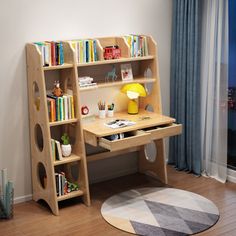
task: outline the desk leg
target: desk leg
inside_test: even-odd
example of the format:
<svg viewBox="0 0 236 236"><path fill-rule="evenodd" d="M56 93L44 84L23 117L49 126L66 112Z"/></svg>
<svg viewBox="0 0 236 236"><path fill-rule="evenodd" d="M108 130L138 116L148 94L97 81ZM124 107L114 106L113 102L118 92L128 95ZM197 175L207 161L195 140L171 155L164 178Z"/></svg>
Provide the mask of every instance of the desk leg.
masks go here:
<svg viewBox="0 0 236 236"><path fill-rule="evenodd" d="M139 170L141 173L145 173L150 175L159 179L164 183L166 184L168 183L167 176L166 162L165 157L164 140L162 139L158 140L154 140L154 142L156 146L157 152L155 161L153 162L148 161L146 158L144 150L144 145L139 152Z"/></svg>

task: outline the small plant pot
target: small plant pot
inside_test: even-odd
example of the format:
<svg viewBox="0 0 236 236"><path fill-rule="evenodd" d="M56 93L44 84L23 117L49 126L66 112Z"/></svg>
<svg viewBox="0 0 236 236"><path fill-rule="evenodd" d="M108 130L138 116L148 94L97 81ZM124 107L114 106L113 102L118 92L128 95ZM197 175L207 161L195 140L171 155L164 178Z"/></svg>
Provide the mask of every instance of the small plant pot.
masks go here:
<svg viewBox="0 0 236 236"><path fill-rule="evenodd" d="M62 155L65 157L67 157L71 155L71 153L72 149L71 144L65 145L62 144L61 147L62 151Z"/></svg>

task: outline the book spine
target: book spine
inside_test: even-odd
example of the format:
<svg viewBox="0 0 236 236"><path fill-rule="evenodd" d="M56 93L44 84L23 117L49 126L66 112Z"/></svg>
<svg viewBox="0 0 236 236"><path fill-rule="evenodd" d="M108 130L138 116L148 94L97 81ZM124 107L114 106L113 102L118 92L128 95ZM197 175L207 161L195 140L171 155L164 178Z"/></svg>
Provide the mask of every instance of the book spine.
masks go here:
<svg viewBox="0 0 236 236"><path fill-rule="evenodd" d="M64 64L64 49L63 44L64 43L60 42L60 65Z"/></svg>
<svg viewBox="0 0 236 236"><path fill-rule="evenodd" d="M93 40L93 49L94 57L94 61L97 61L98 59L97 53L97 49L96 40Z"/></svg>
<svg viewBox="0 0 236 236"><path fill-rule="evenodd" d="M76 118L75 117L74 103L74 99L72 95L71 97L71 107L72 119Z"/></svg>
<svg viewBox="0 0 236 236"><path fill-rule="evenodd" d="M68 101L67 103L68 96L64 95L63 98L64 112L64 120L68 120L69 116L68 118Z"/></svg>
<svg viewBox="0 0 236 236"><path fill-rule="evenodd" d="M56 59L55 56L56 58L55 47L55 42L51 42L51 62L52 66L55 66L56 64Z"/></svg>
<svg viewBox="0 0 236 236"><path fill-rule="evenodd" d="M85 45L86 49L85 47L86 54L85 52L86 57L85 55L86 59L86 62L89 62L89 43L87 39L85 42Z"/></svg>

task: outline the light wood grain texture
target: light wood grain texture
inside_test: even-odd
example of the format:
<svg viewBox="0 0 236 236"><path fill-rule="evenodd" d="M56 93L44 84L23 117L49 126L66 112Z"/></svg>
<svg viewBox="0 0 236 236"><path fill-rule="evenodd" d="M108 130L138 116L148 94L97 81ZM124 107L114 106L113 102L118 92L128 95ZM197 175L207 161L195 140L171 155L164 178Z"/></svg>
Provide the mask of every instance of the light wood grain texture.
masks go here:
<svg viewBox="0 0 236 236"><path fill-rule="evenodd" d="M72 153L69 157L63 157L63 160L58 160L54 161L54 166L60 165L76 161L80 161L81 159L81 157L76 155Z"/></svg>
<svg viewBox="0 0 236 236"><path fill-rule="evenodd" d="M102 160L108 158L110 158L116 156L118 158L122 155L128 153L139 151L140 148L136 146L136 147L125 149L124 149L117 151L110 152L108 151L95 154L87 155L87 161L90 162Z"/></svg>
<svg viewBox="0 0 236 236"><path fill-rule="evenodd" d="M52 210L54 214L58 215L58 199L56 195L55 176L55 168L60 165L66 166L68 173L75 160L78 168L78 177L77 181L80 187L81 192L79 192L58 198L62 200L80 195L86 205L90 206L90 197L88 181L87 158L91 161L96 161L124 153L124 151L130 152L135 150L139 152L139 171L159 177L165 183L167 183L167 178L163 138L181 133L181 125L174 125L175 119L162 115L161 94L156 44L151 36L147 36L149 55L142 57L130 57L130 49L124 37L119 36L117 37L104 37L96 39L98 57L99 61L88 63L83 63L77 64L76 59L75 51L72 47L70 42L63 42L65 65L57 66L43 67L40 53L36 45L32 44L27 44L27 61L30 120L33 192L33 199L36 200L42 199L46 201ZM145 97L139 99L139 105L141 109L137 115L130 115L125 111L116 111L113 118L99 119L84 122L81 113L81 97L80 92L86 93L88 91L97 93L101 93L101 89L110 89L116 86L121 86L130 82L135 82L143 84L152 84L152 91ZM75 111L75 119L53 122L49 122L47 109L45 77L52 71L57 71L63 91L72 90L73 92ZM52 158L51 141L51 132L57 129L61 132L68 132L73 138L73 154L70 159L54 162ZM104 60L103 55L103 47L117 45L121 50L121 58L113 60ZM144 149L144 145L150 142L155 139L155 145L158 150L155 163L151 163L146 160ZM111 129L103 124L116 119L122 119L135 121L135 125L117 129ZM122 63L131 63L134 81L122 81L121 76L120 67ZM36 146L35 139L35 125L38 123L42 128L44 147L41 153ZM79 88L78 78L82 76L91 76L97 84L95 87ZM37 170L39 161L45 166L47 178L45 190L40 185ZM100 146L109 150L111 152L98 153L90 156L86 153L85 142L96 147ZM35 99L32 91L32 87L34 82L38 83L40 96L40 109L38 112L34 103ZM121 140L110 141L104 138L104 136L128 132L132 132L133 134ZM116 81L104 83L105 78L107 74L113 66L116 70L117 77ZM152 72L152 77L148 79L144 77L144 73L149 67ZM127 104L122 104L125 100L117 100L117 107L126 107ZM151 105L154 112L145 111L146 105ZM72 174L68 174L69 178L73 178Z"/></svg>
<svg viewBox="0 0 236 236"><path fill-rule="evenodd" d="M129 115L126 111L122 112L118 112L114 113L114 117L110 118L100 119L98 117L94 120L96 121L87 122L83 124L83 128L84 132L88 132L92 133L98 137L101 137L117 133L127 132L135 130L145 129L145 128L163 125L167 124L171 124L176 121L175 120L175 119L159 114L142 110L140 110L138 115ZM113 129L104 125L104 123L106 123L117 119L123 119L132 121L136 122L134 125L121 128Z"/></svg>
<svg viewBox="0 0 236 236"><path fill-rule="evenodd" d="M134 130L136 131L131 132L130 136L126 138L111 141L105 138L99 138L99 146L103 147L111 151L116 151L137 146L145 145L145 144L149 143L151 139L151 135L148 133L140 131Z"/></svg>
<svg viewBox="0 0 236 236"><path fill-rule="evenodd" d="M79 120L76 118L77 119L72 119L60 121L50 122L49 123L50 126L55 126L62 125L66 124L75 123Z"/></svg>
<svg viewBox="0 0 236 236"><path fill-rule="evenodd" d="M86 67L98 65L98 66L101 65L110 64L123 63L137 61L141 61L150 60L154 59L154 56L150 55L149 56L135 57L131 58L131 57L124 58L126 57L122 57L118 59L106 60L97 61L93 62L81 63L77 64L78 67Z"/></svg>
<svg viewBox="0 0 236 236"><path fill-rule="evenodd" d="M73 64L65 63L62 65L51 66L43 67L44 72L45 71L52 70L57 70L69 68L73 68Z"/></svg>
<svg viewBox="0 0 236 236"><path fill-rule="evenodd" d="M56 236L60 235L71 236L90 236L94 235L99 236L130 236L130 234L122 231L108 224L102 217L100 211L102 203L108 198L118 193L132 189L146 187L159 187L166 186L162 183L147 176L139 174L135 174L92 185L90 187L92 199L92 205L88 208L83 204L79 204L77 199L66 201L60 203L60 216L53 216L44 206L31 201L24 203L18 204L14 206L14 216L12 220L4 220L0 221L0 235L9 236L38 236L47 235ZM167 170L168 174L169 183L168 187L172 187L193 192L209 199L218 207L220 214L220 219L213 227L203 232L195 235L200 236L232 236L236 235L236 227L235 223L236 215L236 185L232 183L223 184L210 178L201 177L197 177L191 174L176 171L173 167L168 166Z"/></svg>
<svg viewBox="0 0 236 236"><path fill-rule="evenodd" d="M64 49L65 65L47 67L43 67L40 53L36 45L32 44L27 44L27 64L28 82L29 100L30 122L31 146L32 170L33 198L35 201L42 200L46 201L55 215L59 215L58 206L58 201L83 195L83 199L86 204L90 206L90 198L88 184L87 170L82 128L80 124L80 113L77 77L77 67L75 61L75 56L72 48L70 44L64 41L63 45ZM53 122L49 122L46 95L46 89L45 78L47 74L44 72L49 70L59 70L59 78L55 78L60 81L63 91L67 91L67 87L73 91L75 114L75 119ZM51 143L51 132L50 127L62 126L62 129L57 129L66 132L70 131L68 125L70 125L73 124L75 143L73 150L73 154L67 159L60 161L53 161ZM80 191L63 196L57 197L56 193L55 172L54 166L64 165L76 162L78 167L78 177L77 181L80 187ZM38 86L38 91L36 96L39 96L39 110L36 109L35 102L35 96L33 88L35 82ZM40 137L35 128L37 124L40 125L42 132L42 137ZM40 140L43 144L42 152L37 146L36 140ZM42 165L45 169L45 173L40 174L39 165ZM44 186L41 182L46 184Z"/></svg>
<svg viewBox="0 0 236 236"><path fill-rule="evenodd" d="M127 81L118 81L103 83L98 83L97 85L85 87L81 87L80 90L81 92L91 90L102 88L114 87L115 86L120 86L131 83L142 83L140 84L148 83L152 83L156 81L156 79L154 78L148 78L150 79L142 78L134 78L133 80Z"/></svg>

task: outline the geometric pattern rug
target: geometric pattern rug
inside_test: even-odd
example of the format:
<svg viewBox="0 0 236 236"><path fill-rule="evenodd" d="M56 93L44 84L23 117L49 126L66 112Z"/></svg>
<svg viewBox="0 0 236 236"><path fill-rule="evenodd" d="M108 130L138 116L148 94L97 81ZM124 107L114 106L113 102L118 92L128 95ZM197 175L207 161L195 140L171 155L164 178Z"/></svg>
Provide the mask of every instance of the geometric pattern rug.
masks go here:
<svg viewBox="0 0 236 236"><path fill-rule="evenodd" d="M133 189L113 196L107 199L103 204L101 208L101 213L104 219L113 226L124 231L138 235L159 236L191 235L206 230L215 224L219 218L219 212L217 207L209 200L197 194L187 191L171 188L142 188L138 189Z"/></svg>

